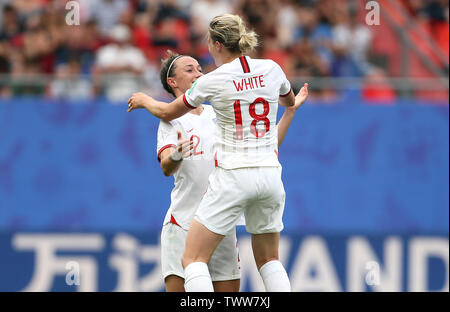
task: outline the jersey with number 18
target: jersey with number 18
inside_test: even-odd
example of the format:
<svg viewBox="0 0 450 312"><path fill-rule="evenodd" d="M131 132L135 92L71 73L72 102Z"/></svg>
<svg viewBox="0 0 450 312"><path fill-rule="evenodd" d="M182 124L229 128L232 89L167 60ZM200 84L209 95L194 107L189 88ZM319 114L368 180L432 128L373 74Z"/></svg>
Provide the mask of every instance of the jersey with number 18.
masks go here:
<svg viewBox="0 0 450 312"><path fill-rule="evenodd" d="M199 78L185 94L183 98L186 105L191 108L195 108L206 101L210 102L213 107L217 117L217 123L215 129L215 155L216 165L224 169L232 169L250 167L276 167L280 166L278 159L278 141L276 121L279 97L287 96L291 90L291 86L280 66L272 60L254 59L247 56L242 56Z"/></svg>

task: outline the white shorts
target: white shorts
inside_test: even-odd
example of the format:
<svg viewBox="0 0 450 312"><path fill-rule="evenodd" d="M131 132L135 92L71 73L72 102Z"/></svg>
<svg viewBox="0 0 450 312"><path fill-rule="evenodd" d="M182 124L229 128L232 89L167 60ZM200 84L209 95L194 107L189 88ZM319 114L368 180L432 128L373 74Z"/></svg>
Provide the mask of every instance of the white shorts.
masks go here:
<svg viewBox="0 0 450 312"><path fill-rule="evenodd" d="M212 232L223 235L231 231L236 225L241 215L245 212L246 229L249 233L257 234L281 232L283 225L282 219L285 203L285 193L283 184L281 178L282 167L265 167L243 168L228 170L217 167L209 177L209 186L198 208L195 218Z"/></svg>
<svg viewBox="0 0 450 312"><path fill-rule="evenodd" d="M162 227L161 238L161 262L163 279L170 275L176 275L184 279L184 272L181 261L185 246L187 231L174 223L168 223ZM234 230L222 240L214 252L208 264L209 271L213 282L240 279L240 268L238 250L237 246L236 231Z"/></svg>

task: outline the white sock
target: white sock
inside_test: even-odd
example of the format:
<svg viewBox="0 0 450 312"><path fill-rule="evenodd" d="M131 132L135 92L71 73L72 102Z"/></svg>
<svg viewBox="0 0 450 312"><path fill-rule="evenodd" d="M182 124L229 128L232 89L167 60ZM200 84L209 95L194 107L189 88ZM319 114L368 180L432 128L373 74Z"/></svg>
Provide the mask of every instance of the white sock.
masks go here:
<svg viewBox="0 0 450 312"><path fill-rule="evenodd" d="M267 292L290 292L291 290L290 282L287 274L283 266L279 260L273 260L266 263L260 268L259 272L262 278Z"/></svg>
<svg viewBox="0 0 450 312"><path fill-rule="evenodd" d="M208 268L207 264L202 262L193 262L184 269L185 281L184 287L186 292L212 292L214 291L212 282L210 274Z"/></svg>

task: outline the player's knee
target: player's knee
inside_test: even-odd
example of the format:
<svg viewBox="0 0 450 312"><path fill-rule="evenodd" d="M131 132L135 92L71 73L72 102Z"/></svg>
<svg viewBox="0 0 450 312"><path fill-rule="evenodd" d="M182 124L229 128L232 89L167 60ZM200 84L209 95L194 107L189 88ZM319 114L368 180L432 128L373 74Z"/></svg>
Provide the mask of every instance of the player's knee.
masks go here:
<svg viewBox="0 0 450 312"><path fill-rule="evenodd" d="M194 262L193 260L185 255L183 255L181 261L183 268L184 270L190 263Z"/></svg>

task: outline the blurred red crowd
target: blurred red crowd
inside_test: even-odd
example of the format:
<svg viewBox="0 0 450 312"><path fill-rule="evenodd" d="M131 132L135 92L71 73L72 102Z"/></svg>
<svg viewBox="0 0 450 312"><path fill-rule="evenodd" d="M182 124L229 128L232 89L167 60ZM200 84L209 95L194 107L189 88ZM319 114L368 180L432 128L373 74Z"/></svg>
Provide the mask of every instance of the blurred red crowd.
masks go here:
<svg viewBox="0 0 450 312"><path fill-rule="evenodd" d="M214 68L213 61L207 50L206 37L209 21L215 16L225 12L239 13L259 36L260 45L252 56L273 59L280 64L290 78L300 80L304 77L366 77L369 84L362 89L363 96L369 98L392 99L396 97L396 91L387 83L382 84L386 77L395 76L383 52L373 47L381 40L378 32L365 23L365 2L357 0L284 0L280 1L260 0L76 0L79 9L79 25L69 25L67 19L72 6L67 10L65 0L3 0L0 4L0 76L8 78L0 79L0 96L35 95L64 96L78 98L102 95L119 100L135 90L141 89L142 80L148 90L161 90L158 73L161 60L168 49L197 58L206 72ZM429 26L430 34L448 55L448 1L443 0L427 1L402 0L401 4L414 19L423 21ZM335 95L337 89L325 83L316 88L311 85L312 93L326 98ZM35 74L51 74L52 80L32 80ZM142 77L139 84L129 75ZM377 87L371 89L370 81L378 83ZM113 81L107 80L114 74L119 77Z"/></svg>

